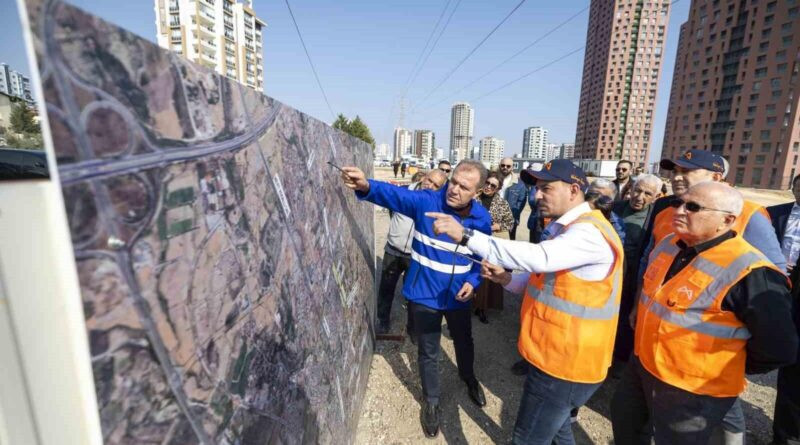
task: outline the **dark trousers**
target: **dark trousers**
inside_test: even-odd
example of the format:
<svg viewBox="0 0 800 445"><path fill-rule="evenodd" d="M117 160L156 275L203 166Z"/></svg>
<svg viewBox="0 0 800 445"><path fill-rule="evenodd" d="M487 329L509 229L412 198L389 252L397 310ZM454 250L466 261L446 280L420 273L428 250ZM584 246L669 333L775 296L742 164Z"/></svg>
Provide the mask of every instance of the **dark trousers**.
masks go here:
<svg viewBox="0 0 800 445"><path fill-rule="evenodd" d="M708 443L715 429L721 426L723 418L732 408L737 398L733 397L720 398L695 394L667 384L657 379L644 369L636 356L632 356L624 372L611 402L611 418L615 444L620 445L638 444L649 445L652 437L657 445L668 444L695 445Z"/></svg>
<svg viewBox="0 0 800 445"><path fill-rule="evenodd" d="M377 309L377 316L380 324L386 326L390 326L392 305L396 286L400 276L406 272L410 264L410 257L395 255L388 252L384 251L380 284L378 296ZM409 316L407 319L407 330L411 333L411 317L409 312Z"/></svg>
<svg viewBox="0 0 800 445"><path fill-rule="evenodd" d="M777 444L800 443L800 364L795 364L780 369L778 373L777 388L777 395L775 405L773 428L773 442Z"/></svg>
<svg viewBox="0 0 800 445"><path fill-rule="evenodd" d="M454 343L457 365L460 378L467 383L475 379L473 366L474 362L474 347L471 329L471 314L469 308L453 310L439 310L415 303L409 301L409 307L413 317L413 328L417 338L419 371L425 400L432 404L438 404L440 395L439 372L439 361L442 317L444 317Z"/></svg>
<svg viewBox="0 0 800 445"><path fill-rule="evenodd" d="M516 221L513 226L509 232L509 238L512 240L516 240L516 235L517 229L519 224Z"/></svg>
<svg viewBox="0 0 800 445"><path fill-rule="evenodd" d="M524 385L524 390L513 432L512 443L516 445L548 445L552 444L561 445L566 444L570 445L575 443L571 427L570 412L586 403L595 391L600 387L601 383L591 384L577 383L564 380L551 376L532 365L528 365L529 370Z"/></svg>

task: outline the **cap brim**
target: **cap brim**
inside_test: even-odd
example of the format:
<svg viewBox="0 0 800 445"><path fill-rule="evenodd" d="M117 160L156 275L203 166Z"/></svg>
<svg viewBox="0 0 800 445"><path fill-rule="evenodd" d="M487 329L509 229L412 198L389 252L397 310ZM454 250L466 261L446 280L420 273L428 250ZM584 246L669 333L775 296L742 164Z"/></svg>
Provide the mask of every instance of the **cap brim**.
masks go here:
<svg viewBox="0 0 800 445"><path fill-rule="evenodd" d="M525 184L530 185L534 185L536 181L536 180L532 175L532 170L527 169L520 171L520 178Z"/></svg>

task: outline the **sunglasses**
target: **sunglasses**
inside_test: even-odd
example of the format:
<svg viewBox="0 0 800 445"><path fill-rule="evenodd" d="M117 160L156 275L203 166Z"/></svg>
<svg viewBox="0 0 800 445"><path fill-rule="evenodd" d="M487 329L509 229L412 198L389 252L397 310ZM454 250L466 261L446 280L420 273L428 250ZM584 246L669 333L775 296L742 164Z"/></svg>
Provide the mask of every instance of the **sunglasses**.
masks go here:
<svg viewBox="0 0 800 445"><path fill-rule="evenodd" d="M702 210L707 211L713 211L732 215L733 213L729 211L724 210L705 207L693 201L684 201L680 199L675 199L670 203L671 207L677 209L681 207L685 207L686 211L692 213L696 213Z"/></svg>
<svg viewBox="0 0 800 445"><path fill-rule="evenodd" d="M624 168L617 168L616 171L619 172L626 172L630 169Z"/></svg>
<svg viewBox="0 0 800 445"><path fill-rule="evenodd" d="M445 173L449 173L448 174L453 170L451 169L441 168L437 168L441 171Z"/></svg>
<svg viewBox="0 0 800 445"><path fill-rule="evenodd" d="M493 183L487 183L486 182L485 187L495 189L500 185Z"/></svg>
<svg viewBox="0 0 800 445"><path fill-rule="evenodd" d="M513 166L511 165L505 165L501 164L500 167L503 168L510 168Z"/></svg>

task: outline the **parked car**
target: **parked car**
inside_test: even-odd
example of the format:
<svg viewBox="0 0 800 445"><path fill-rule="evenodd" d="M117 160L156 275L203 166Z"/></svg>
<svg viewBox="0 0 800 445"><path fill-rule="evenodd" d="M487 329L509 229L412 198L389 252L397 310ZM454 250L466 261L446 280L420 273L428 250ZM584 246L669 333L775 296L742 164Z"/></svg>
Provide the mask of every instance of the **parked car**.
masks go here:
<svg viewBox="0 0 800 445"><path fill-rule="evenodd" d="M33 179L45 179L49 178L49 174L45 152L40 150L25 150L9 148L0 148L0 180Z"/></svg>

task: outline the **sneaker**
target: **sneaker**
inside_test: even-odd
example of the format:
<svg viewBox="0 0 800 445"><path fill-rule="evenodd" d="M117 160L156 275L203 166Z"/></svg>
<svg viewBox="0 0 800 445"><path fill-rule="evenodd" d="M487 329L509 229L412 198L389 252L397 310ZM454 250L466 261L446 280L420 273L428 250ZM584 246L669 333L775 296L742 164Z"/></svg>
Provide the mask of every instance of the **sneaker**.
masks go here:
<svg viewBox="0 0 800 445"><path fill-rule="evenodd" d="M573 423L577 423L578 421L578 413L579 409L577 408L570 411L570 422Z"/></svg>

